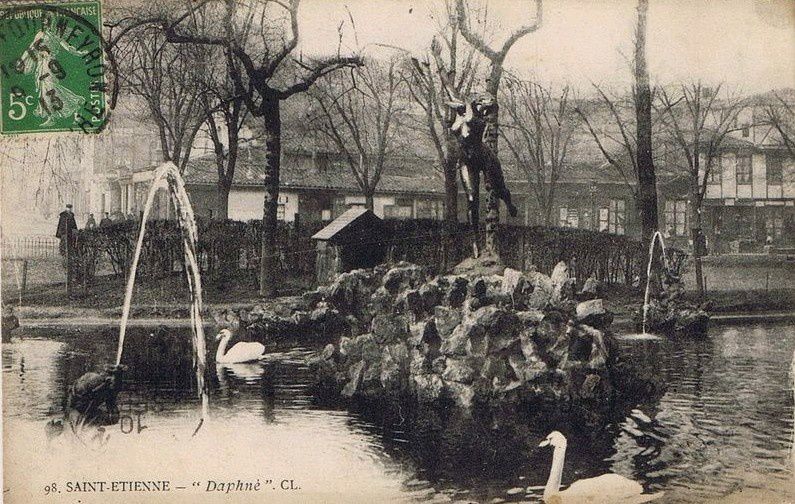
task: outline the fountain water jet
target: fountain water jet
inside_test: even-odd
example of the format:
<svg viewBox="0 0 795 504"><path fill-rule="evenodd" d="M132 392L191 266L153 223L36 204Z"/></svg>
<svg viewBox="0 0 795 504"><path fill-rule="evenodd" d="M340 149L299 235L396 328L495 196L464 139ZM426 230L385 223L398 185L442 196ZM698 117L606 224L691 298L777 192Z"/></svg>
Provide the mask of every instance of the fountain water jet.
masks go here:
<svg viewBox="0 0 795 504"><path fill-rule="evenodd" d="M659 231L655 231L651 239L649 247L649 259L647 267L647 279L645 290L643 311L642 334L647 335L647 316L650 299L650 291L651 269L652 269L654 246L657 240L659 241L662 252L662 258L663 264L667 269L666 258L666 254L664 242L662 235Z"/></svg>
<svg viewBox="0 0 795 504"><path fill-rule="evenodd" d="M162 182L167 182L169 193L176 212L182 235L186 274L191 297L191 315L193 362L195 369L198 391L201 398L201 420L195 434L208 416L208 396L205 383L206 355L206 347L203 323L201 318L202 302L202 285L196 251L196 244L198 236L193 210L178 169L173 163L167 162L156 168L143 212L139 233L127 283L119 336L116 364L120 364L138 264L143 242L147 220L157 191L162 187Z"/></svg>

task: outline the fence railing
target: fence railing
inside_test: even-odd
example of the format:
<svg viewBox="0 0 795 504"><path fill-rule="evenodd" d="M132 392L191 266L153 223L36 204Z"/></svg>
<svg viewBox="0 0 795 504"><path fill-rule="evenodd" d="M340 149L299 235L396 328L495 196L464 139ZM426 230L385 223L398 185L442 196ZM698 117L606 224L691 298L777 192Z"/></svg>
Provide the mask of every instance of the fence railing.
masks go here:
<svg viewBox="0 0 795 504"><path fill-rule="evenodd" d="M33 235L29 236L3 236L1 241L2 253L3 259L16 259L39 258L55 257L59 255L59 241L56 237L48 236Z"/></svg>
<svg viewBox="0 0 795 504"><path fill-rule="evenodd" d="M501 257L507 266L523 270L534 264L539 271L549 272L560 259L569 262L576 276L583 279L592 274L602 283L631 283L634 275L640 271L643 252L639 242L627 237L576 229L512 226L503 226L500 231ZM386 234L372 237L374 241L388 243L390 259L408 261L429 267L433 272L439 272L443 265L453 266L471 254L473 237L482 238L482 231L475 233L462 223L445 228L444 222L433 220L408 220L386 219ZM197 223L199 231L197 250L200 267L207 282L222 280L234 271L248 270L253 272L259 268L261 249L261 221L238 222L201 220ZM129 269L138 232L138 222L124 222L109 227L78 231L74 256L79 278L90 280L95 274L99 259L106 258L116 273L126 273ZM175 221L150 221L147 226L137 275L143 280L171 274L182 269L182 248L180 231ZM308 223L297 227L293 224L280 222L277 228L277 263L283 274L299 277L313 277L316 265L316 244L310 237L323 227L323 223Z"/></svg>

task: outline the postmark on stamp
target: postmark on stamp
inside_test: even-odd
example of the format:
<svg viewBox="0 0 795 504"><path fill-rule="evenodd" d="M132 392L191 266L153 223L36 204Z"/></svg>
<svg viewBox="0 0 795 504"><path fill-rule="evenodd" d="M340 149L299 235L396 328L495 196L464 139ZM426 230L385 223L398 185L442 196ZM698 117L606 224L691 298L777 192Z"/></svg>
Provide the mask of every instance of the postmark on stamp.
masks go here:
<svg viewBox="0 0 795 504"><path fill-rule="evenodd" d="M95 133L103 129L109 116L109 102L107 94L106 49L101 33L101 6L98 0L78 2L58 2L42 4L18 5L0 8L0 114L0 134L14 134L73 131Z"/></svg>

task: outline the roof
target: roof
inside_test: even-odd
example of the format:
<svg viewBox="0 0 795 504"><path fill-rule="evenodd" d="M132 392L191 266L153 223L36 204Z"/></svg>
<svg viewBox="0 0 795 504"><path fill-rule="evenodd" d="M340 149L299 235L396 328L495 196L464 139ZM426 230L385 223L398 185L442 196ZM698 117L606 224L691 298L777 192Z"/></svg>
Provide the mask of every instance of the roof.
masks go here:
<svg viewBox="0 0 795 504"><path fill-rule="evenodd" d="M316 189L360 192L360 188L347 163L339 157L332 157L326 168L320 168L311 152L300 150L283 151L280 172L280 188L285 189ZM444 195L444 183L441 175L434 167L437 161L410 157L392 157L387 159L387 163L377 186L377 193ZM567 157L567 165L560 173L560 183L623 182L614 169L605 165L600 153L586 148L587 153L574 151ZM261 186L264 177L265 153L264 147L242 148L239 154L232 186ZM207 155L188 161L184 177L186 184L216 186L218 177L215 156ZM505 178L509 185L527 182L527 174L505 150L502 161Z"/></svg>
<svg viewBox="0 0 795 504"><path fill-rule="evenodd" d="M321 168L311 153L298 151L283 152L280 170L280 187L284 189L319 189L360 191L359 186L353 174L346 163L339 158L332 158L326 166ZM393 157L388 160L377 186L378 193L409 193L444 194L444 183L440 176L432 167L433 163L427 160ZM254 147L240 150L233 180L233 186L261 186L264 177L265 159L265 147ZM184 177L186 184L216 186L218 178L217 168L214 154L190 160L187 164Z"/></svg>
<svg viewBox="0 0 795 504"><path fill-rule="evenodd" d="M312 239L329 241L327 240L332 240L348 228L358 221L362 222L374 219L381 220L371 211L364 208L350 208L322 229L313 235Z"/></svg>

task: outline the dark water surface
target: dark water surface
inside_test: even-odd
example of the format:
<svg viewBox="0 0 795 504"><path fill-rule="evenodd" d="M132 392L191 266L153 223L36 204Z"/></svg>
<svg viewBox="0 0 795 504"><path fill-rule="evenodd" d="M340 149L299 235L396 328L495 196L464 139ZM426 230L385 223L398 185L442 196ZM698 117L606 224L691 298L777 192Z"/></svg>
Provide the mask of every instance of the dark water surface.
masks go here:
<svg viewBox="0 0 795 504"><path fill-rule="evenodd" d="M639 481L649 491L666 491L664 502L699 502L720 497L750 485L787 485L792 475L790 456L793 434L793 393L790 372L795 344L795 329L787 324L714 327L706 340L621 340L622 356L636 368L661 379L667 388L662 396L639 401L619 417L581 436L552 420L543 426L527 425L520 440L499 429L451 412L349 411L341 407L314 405L305 359L320 349L286 344L261 364L210 366L210 422L226 432L213 440L234 469L235 458L244 459L236 432L262 441L251 449L279 451L265 454L276 464L291 464L289 476L304 480L304 489L325 477L331 482L329 491L348 492L345 472L356 471L357 483L350 488L373 485L381 499L413 501L539 501L549 470L551 452L536 447L552 425L569 436L563 484L611 471ZM35 330L22 328L2 350L4 412L7 425L28 425L32 432L44 429L47 420L61 416L68 384L86 371L97 369L115 358L117 331L112 329L51 328ZM120 402L130 419L125 428L145 428L137 443L156 443L159 436L184 436L195 427L199 406L194 384L186 329L172 329L173 342L148 337L149 330L133 328L122 360L130 367Z"/></svg>

